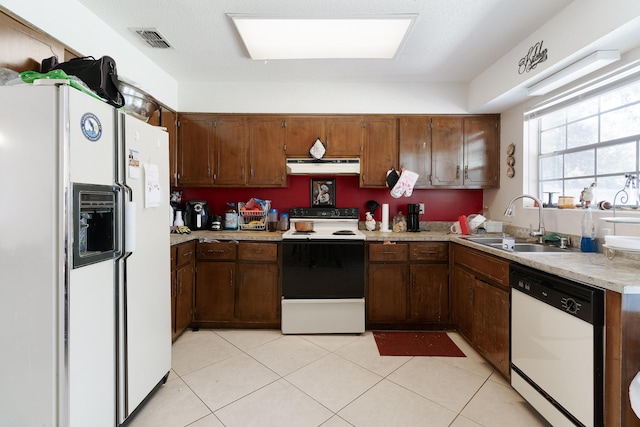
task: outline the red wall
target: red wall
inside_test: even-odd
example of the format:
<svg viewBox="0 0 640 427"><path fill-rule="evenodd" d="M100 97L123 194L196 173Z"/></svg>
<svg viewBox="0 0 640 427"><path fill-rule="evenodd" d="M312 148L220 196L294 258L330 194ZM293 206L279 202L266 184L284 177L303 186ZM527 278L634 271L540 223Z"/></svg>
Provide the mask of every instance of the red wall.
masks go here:
<svg viewBox="0 0 640 427"><path fill-rule="evenodd" d="M340 208L355 207L360 209L361 219L364 220L364 214L367 210L366 201L374 200L381 204L388 203L391 220L398 211L402 211L406 216L408 203L425 203L425 214L420 217L422 221L456 221L459 215L477 213L482 212L483 190L453 189L415 189L411 197L403 197L396 199L391 196L388 189L372 189L359 187L359 176L337 176L336 181L336 206ZM226 208L226 202L246 202L252 197L271 200L272 206L282 212L288 211L290 207L310 207L310 176L289 176L289 188L177 188L183 190L182 201L197 199L208 201L210 209L213 214L222 214ZM374 216L376 220L381 220L381 209L377 209Z"/></svg>

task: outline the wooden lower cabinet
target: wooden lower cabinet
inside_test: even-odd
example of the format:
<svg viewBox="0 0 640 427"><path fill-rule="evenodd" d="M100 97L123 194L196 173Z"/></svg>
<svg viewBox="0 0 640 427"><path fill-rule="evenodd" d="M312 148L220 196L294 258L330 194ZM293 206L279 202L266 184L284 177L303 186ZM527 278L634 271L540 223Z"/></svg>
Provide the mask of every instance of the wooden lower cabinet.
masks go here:
<svg viewBox="0 0 640 427"><path fill-rule="evenodd" d="M432 323L440 323L448 320L448 304L449 300L448 291L448 274L449 270L447 264L418 264L410 266L410 286L409 290L410 312L410 319L416 321Z"/></svg>
<svg viewBox="0 0 640 427"><path fill-rule="evenodd" d="M449 321L448 262L448 242L412 242L388 245L377 243L368 243L367 296L367 328L426 328L441 327Z"/></svg>
<svg viewBox="0 0 640 427"><path fill-rule="evenodd" d="M278 291L279 287L279 269L278 265L271 263L241 263L238 264L239 281L237 303L236 307L237 311L237 317L244 321L271 322L277 323L279 320L280 295Z"/></svg>
<svg viewBox="0 0 640 427"><path fill-rule="evenodd" d="M234 308L235 304L235 262L213 262L209 261L205 262L199 261L197 266L196 283L196 300L195 321L216 321L233 319L235 314Z"/></svg>
<svg viewBox="0 0 640 427"><path fill-rule="evenodd" d="M171 285L172 287L171 292L172 298L171 302L172 330L172 339L175 340L189 327L193 319L194 290L195 270L195 241L174 245L171 249Z"/></svg>
<svg viewBox="0 0 640 427"><path fill-rule="evenodd" d="M509 262L500 258L456 244L451 244L451 273L452 321L459 331L474 347L485 358L505 377L509 379L509 352L510 340L509 317L510 302L509 295Z"/></svg>
<svg viewBox="0 0 640 427"><path fill-rule="evenodd" d="M407 267L406 263L396 264L377 264L371 263L368 268L368 292L365 300L367 305L367 321L370 323L405 323L407 320L407 285L406 281L407 271Z"/></svg>
<svg viewBox="0 0 640 427"><path fill-rule="evenodd" d="M198 258L196 275L195 314L194 325L201 327L260 327L271 328L280 326L280 262L281 245L277 243L253 242L199 242L197 253Z"/></svg>
<svg viewBox="0 0 640 427"><path fill-rule="evenodd" d="M478 308L474 314L478 327L474 340L480 353L494 365L503 375L508 376L510 367L509 354L510 337L509 320L509 292L504 291L481 280L475 280L475 301Z"/></svg>

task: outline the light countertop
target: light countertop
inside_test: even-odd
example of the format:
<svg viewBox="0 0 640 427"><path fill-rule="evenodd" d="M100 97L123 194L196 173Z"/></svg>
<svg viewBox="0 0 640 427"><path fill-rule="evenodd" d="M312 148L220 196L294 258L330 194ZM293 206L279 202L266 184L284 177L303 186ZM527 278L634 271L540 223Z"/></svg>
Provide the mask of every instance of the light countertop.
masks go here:
<svg viewBox="0 0 640 427"><path fill-rule="evenodd" d="M393 242L438 241L454 242L534 268L590 285L621 293L631 294L640 293L640 261L616 256L609 260L603 253L583 253L578 251L533 253L521 252L509 252L466 240L460 236L438 231L423 231L416 233L404 232L386 232L361 230L366 237L366 241L383 241L388 240ZM225 240L278 242L282 240L282 232L254 231L194 231L190 234L179 235L171 234L171 241L172 245L194 240Z"/></svg>

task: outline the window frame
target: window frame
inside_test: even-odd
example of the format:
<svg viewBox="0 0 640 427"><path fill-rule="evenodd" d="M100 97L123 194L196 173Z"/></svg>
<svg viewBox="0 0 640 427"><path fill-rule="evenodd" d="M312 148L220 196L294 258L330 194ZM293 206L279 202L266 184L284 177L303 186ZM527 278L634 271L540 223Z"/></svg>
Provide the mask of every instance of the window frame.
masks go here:
<svg viewBox="0 0 640 427"><path fill-rule="evenodd" d="M579 201L580 190L576 190L576 186L568 186L571 182L578 183L580 188L588 187L591 182L596 182L596 187L594 203L605 200L621 208L631 208L638 209L640 202L639 180L640 176L640 131L636 134L608 140L602 141L602 116L622 109L640 105L640 94L630 101L602 111L602 103L597 101L597 112L570 119L566 113L561 123L542 129L542 119L550 114L565 110L584 102L598 98L629 85L640 85L640 71L612 82L583 90L577 95L567 97L558 102L550 102L537 107L525 113L525 128L529 129L529 146L535 150L535 169L537 176L532 183L537 184L537 193L546 204L549 191L559 190L544 184L560 183L560 190L549 207L557 207L557 197L561 195L574 196ZM604 173L599 173L598 156L599 151L630 143L634 144L635 156L635 164L632 170L621 169ZM597 122L596 141L588 144L568 148L568 131L571 125L594 117ZM573 176L567 174L566 155L593 152L593 158L590 171L585 174ZM543 133L559 129L563 132L564 148L552 150L543 153ZM543 178L544 174L543 162L547 159L557 158L561 158L560 173L555 176ZM614 195L611 185L605 192L606 196L598 195L597 183L611 178L616 179L615 184L621 183ZM629 193L627 200L618 195L623 188ZM627 175L633 176L634 187L625 187L629 182Z"/></svg>

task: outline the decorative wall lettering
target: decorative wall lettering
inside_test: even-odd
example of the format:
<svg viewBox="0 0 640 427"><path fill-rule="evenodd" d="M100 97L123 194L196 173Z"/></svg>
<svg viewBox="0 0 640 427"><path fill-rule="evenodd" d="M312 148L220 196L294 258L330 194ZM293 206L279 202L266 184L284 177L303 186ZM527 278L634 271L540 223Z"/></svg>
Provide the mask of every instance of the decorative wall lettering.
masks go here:
<svg viewBox="0 0 640 427"><path fill-rule="evenodd" d="M547 60L547 50L545 47L543 50L543 41L540 41L531 47L528 52L526 56L520 59L518 69L518 73L521 74L528 72L536 68L537 65Z"/></svg>

